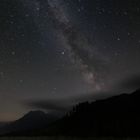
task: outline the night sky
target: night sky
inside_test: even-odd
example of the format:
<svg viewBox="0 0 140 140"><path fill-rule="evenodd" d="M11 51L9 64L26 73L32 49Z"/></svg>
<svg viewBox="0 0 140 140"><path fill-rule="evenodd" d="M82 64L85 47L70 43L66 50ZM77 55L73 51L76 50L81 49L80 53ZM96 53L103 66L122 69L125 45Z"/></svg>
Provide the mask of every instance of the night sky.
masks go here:
<svg viewBox="0 0 140 140"><path fill-rule="evenodd" d="M38 109L42 109L48 112L63 112L67 110L73 105L79 102L110 96L124 92L130 92L140 87L140 4L140 0L0 0L0 121L6 121L15 120L30 110Z"/></svg>

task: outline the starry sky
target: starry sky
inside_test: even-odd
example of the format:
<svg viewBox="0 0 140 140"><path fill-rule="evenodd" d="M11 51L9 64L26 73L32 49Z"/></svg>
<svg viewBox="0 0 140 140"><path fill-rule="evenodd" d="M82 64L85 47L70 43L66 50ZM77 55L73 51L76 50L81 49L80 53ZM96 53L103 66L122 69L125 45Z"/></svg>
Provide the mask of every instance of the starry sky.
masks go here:
<svg viewBox="0 0 140 140"><path fill-rule="evenodd" d="M68 110L73 105L79 102L90 100L94 100L124 92L129 92L140 87L140 12L140 0L1 0L0 3L0 121L10 121L18 118L30 110L37 109L45 110L48 112L63 112Z"/></svg>

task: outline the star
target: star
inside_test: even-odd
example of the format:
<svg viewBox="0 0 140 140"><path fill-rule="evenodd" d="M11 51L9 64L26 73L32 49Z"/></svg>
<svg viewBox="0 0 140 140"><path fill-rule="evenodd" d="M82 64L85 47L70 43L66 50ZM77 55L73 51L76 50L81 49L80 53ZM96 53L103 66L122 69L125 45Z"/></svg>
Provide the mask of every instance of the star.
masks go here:
<svg viewBox="0 0 140 140"><path fill-rule="evenodd" d="M19 81L20 84L24 82L23 78L22 80L21 78Z"/></svg>
<svg viewBox="0 0 140 140"><path fill-rule="evenodd" d="M116 39L119 41L122 39L118 38Z"/></svg>
<svg viewBox="0 0 140 140"><path fill-rule="evenodd" d="M66 53L63 51L60 53L63 55Z"/></svg>
<svg viewBox="0 0 140 140"><path fill-rule="evenodd" d="M17 54L15 53L17 52L13 51L11 53L13 56Z"/></svg>
<svg viewBox="0 0 140 140"><path fill-rule="evenodd" d="M35 9L38 11L41 9L38 7Z"/></svg>
<svg viewBox="0 0 140 140"><path fill-rule="evenodd" d="M127 33L129 37L131 34L130 32Z"/></svg>
<svg viewBox="0 0 140 140"><path fill-rule="evenodd" d="M126 10L124 13L125 16L129 14L128 13Z"/></svg>
<svg viewBox="0 0 140 140"><path fill-rule="evenodd" d="M3 79L4 75L4 72L2 71L1 70L0 75Z"/></svg>
<svg viewBox="0 0 140 140"><path fill-rule="evenodd" d="M78 8L78 12L81 12L81 10L82 9Z"/></svg>

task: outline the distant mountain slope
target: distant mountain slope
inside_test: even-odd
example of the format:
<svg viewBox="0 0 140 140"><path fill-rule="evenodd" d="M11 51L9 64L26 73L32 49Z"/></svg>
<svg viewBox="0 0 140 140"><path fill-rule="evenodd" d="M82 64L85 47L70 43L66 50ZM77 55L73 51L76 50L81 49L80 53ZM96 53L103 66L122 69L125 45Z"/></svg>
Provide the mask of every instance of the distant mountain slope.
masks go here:
<svg viewBox="0 0 140 140"><path fill-rule="evenodd" d="M131 94L123 94L106 99L102 100L99 100L91 103L85 102L86 103L81 103L73 108L73 110L66 115L66 116L61 119L58 120L46 127L39 129L36 131L29 131L25 133L25 131L21 131L21 133L11 133L8 135L26 135L35 136L42 135L40 136L48 135L59 136L57 135L68 136L102 136L129 137L140 137L140 90L138 90ZM40 126L42 127L44 123L45 115L41 113L37 113L37 117L31 117L35 115L31 112L16 122L13 123L12 128L15 126L21 130L23 130L23 128L25 128L33 128L28 126L31 126ZM38 119L36 118L44 118L39 121L37 121ZM31 121L30 117L35 118ZM20 126L25 126L22 128L23 127ZM36 122L35 124L33 123Z"/></svg>
<svg viewBox="0 0 140 140"><path fill-rule="evenodd" d="M10 123L9 124L4 126L5 127L1 127L0 132L0 134L15 133L25 133L24 131L34 130L38 129L42 129L46 128L48 124L49 124L57 119L56 117L45 113L41 111L31 111L25 115L21 118L20 119Z"/></svg>
<svg viewBox="0 0 140 140"><path fill-rule="evenodd" d="M60 135L81 136L140 136L140 90L137 90L137 91L131 94L124 94L106 99L104 100L100 100L95 102L89 103L88 102L82 103L73 108L73 111L72 111L66 116L62 119L58 121L48 129L41 132L40 131L40 135Z"/></svg>
<svg viewBox="0 0 140 140"><path fill-rule="evenodd" d="M1 128L8 124L10 122L0 122L0 128Z"/></svg>

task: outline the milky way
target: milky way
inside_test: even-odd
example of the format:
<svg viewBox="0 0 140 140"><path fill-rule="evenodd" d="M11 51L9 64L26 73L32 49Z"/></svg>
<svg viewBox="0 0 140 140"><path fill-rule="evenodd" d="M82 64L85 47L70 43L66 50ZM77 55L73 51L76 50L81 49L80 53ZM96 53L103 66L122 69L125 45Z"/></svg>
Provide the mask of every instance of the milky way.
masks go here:
<svg viewBox="0 0 140 140"><path fill-rule="evenodd" d="M100 78L99 80L98 73L101 73L96 70L97 68L98 70L97 66L98 68L97 63L99 63L98 65L102 65L104 61L100 56L98 52L97 52L89 41L80 31L76 30L76 29L69 20L67 15L65 13L62 6L61 7L62 2L60 1L52 0L50 1L48 0L48 2L50 6L50 11L53 17L52 17L54 21L55 25L59 31L57 32L61 31L63 34L66 44L65 44L67 48L69 51L71 58L73 61L73 63L77 65L80 69L83 76L83 77L88 84L90 84L93 89L99 89L100 87L100 82L99 84Z"/></svg>
<svg viewBox="0 0 140 140"><path fill-rule="evenodd" d="M42 109L48 111L59 111L59 112L68 110L77 103L89 100L94 100L126 92L130 92L138 88L140 84L140 63L139 65L140 55L140 4L139 0L1 0L0 7L0 104L0 121L14 120L17 119L28 111L35 109Z"/></svg>

